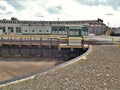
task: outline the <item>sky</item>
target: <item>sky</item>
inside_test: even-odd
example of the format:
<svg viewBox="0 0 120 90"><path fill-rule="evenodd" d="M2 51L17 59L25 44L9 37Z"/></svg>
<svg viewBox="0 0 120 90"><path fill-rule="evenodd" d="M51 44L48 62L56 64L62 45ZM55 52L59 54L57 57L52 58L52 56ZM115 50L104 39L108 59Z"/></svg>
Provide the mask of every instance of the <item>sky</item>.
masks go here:
<svg viewBox="0 0 120 90"><path fill-rule="evenodd" d="M120 0L0 0L0 19L6 19L10 20L12 18L10 17L15 17L19 20L28 20L41 21L39 20L49 21L60 20L58 21L67 20L97 20L98 18L103 19L103 20L105 24L110 26L111 27L120 27Z"/></svg>

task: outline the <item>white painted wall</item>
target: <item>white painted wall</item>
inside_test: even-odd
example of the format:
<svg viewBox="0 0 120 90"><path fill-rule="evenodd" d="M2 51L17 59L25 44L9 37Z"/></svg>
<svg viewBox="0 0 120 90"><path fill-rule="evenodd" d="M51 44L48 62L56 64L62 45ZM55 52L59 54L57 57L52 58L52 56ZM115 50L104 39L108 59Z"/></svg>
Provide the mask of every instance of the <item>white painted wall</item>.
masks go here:
<svg viewBox="0 0 120 90"><path fill-rule="evenodd" d="M2 29L0 29L0 35L4 34L3 33Z"/></svg>

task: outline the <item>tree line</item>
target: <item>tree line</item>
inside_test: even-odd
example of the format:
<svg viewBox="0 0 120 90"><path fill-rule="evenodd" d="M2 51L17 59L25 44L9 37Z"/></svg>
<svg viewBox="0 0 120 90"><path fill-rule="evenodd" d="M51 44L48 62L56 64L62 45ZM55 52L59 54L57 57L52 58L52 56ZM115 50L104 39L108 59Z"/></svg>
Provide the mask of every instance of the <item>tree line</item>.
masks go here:
<svg viewBox="0 0 120 90"><path fill-rule="evenodd" d="M10 21L11 20L19 20L15 17L11 17ZM8 19L4 19L2 20L6 20Z"/></svg>

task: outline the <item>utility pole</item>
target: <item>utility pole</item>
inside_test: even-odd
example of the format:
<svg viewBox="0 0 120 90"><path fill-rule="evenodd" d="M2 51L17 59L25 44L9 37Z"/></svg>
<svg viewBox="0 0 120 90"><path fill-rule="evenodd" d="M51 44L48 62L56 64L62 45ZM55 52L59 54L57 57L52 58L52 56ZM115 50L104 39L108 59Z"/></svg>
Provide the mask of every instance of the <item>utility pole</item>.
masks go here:
<svg viewBox="0 0 120 90"><path fill-rule="evenodd" d="M58 27L59 25L59 17L58 19Z"/></svg>
<svg viewBox="0 0 120 90"><path fill-rule="evenodd" d="M29 34L31 34L30 27L30 23L29 26Z"/></svg>
<svg viewBox="0 0 120 90"><path fill-rule="evenodd" d="M57 32L59 36L59 29L57 29ZM59 27L59 17L58 19L58 22L57 23Z"/></svg>

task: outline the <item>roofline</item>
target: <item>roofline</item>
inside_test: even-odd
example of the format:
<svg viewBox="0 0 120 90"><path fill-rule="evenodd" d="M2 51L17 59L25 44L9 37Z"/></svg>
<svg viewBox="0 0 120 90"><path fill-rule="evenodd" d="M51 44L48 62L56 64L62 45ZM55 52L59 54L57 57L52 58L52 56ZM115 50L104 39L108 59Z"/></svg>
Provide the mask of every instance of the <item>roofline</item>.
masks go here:
<svg viewBox="0 0 120 90"><path fill-rule="evenodd" d="M22 21L35 22L58 22L56 21L62 22L75 21L99 21L97 20L50 20L52 21L48 20L50 21L45 20L41 20L37 21L38 20L34 21L36 20L4 20L0 19L0 21Z"/></svg>

